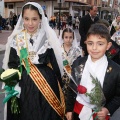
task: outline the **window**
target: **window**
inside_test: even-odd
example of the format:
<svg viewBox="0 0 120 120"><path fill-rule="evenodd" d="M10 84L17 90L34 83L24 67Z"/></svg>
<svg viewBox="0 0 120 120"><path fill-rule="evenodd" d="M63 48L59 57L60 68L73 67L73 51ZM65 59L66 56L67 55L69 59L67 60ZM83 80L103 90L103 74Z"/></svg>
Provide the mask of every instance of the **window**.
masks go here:
<svg viewBox="0 0 120 120"><path fill-rule="evenodd" d="M9 5L8 6L9 9L13 9L13 4L11 4Z"/></svg>

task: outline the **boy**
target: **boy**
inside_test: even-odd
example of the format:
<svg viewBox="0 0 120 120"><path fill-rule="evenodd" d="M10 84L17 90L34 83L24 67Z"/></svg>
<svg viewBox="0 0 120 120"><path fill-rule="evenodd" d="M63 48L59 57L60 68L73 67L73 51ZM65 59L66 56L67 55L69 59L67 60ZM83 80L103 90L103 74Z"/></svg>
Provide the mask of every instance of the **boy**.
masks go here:
<svg viewBox="0 0 120 120"><path fill-rule="evenodd" d="M68 92L66 107L66 116L67 120L72 120L72 118L75 120L92 120L95 116L96 115L91 113L96 112L96 114L99 120L109 120L109 116L107 115L112 115L119 108L120 104L120 66L119 66L111 60L106 57L105 54L106 50L107 50L111 47L112 43L110 41L110 37L108 29L104 25L100 24L95 24L93 25L92 25L87 34L86 44L87 46L87 50L89 54L88 57L78 58L74 63L72 67L72 73L73 77L77 76L77 73L73 71L77 68L79 68L79 80L79 84L85 87L87 91L87 92L83 94L84 93L79 93L75 94L69 87ZM91 91L96 87L93 83L93 79L92 79L91 75L95 78L97 78L101 85L102 90L104 94L104 96L106 100L107 101L100 105L102 108L98 111L93 111L96 106L96 104L91 103L92 98L86 95L93 92ZM74 88L76 84L74 84L71 79L70 85ZM99 91L96 91L96 89L94 94L96 94ZM73 115L72 117L72 113L73 111ZM94 115L93 116L93 117L90 116ZM97 98L96 96L95 99Z"/></svg>

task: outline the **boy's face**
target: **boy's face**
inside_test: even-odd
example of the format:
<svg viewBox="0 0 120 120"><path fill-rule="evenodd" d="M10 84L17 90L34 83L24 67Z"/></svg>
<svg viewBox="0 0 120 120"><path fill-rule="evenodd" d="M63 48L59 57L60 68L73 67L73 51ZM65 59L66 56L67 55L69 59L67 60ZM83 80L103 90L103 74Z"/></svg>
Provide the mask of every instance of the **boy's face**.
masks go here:
<svg viewBox="0 0 120 120"><path fill-rule="evenodd" d="M102 38L98 35L90 35L87 39L86 41L87 49L88 52L91 57L92 61L94 62L101 58L105 53L107 49L108 50L111 46L112 44L110 41L109 44L105 38Z"/></svg>

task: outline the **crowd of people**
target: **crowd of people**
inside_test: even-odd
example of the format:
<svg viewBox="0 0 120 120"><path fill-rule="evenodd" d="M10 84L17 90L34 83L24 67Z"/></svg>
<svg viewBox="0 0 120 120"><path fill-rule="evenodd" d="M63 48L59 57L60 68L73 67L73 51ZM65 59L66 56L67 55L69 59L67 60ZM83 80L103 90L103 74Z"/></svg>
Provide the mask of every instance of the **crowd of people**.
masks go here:
<svg viewBox="0 0 120 120"><path fill-rule="evenodd" d="M67 15L64 14L59 16L59 12L56 16L51 16L50 21L49 19L49 24L53 29L57 29L55 28L63 30L64 29L68 26L73 28L74 29L78 29L79 27L80 19L81 17L76 16L72 17L71 14L67 16Z"/></svg>
<svg viewBox="0 0 120 120"><path fill-rule="evenodd" d="M3 30L13 30L18 20L19 16L18 14L17 16L15 12L14 14L11 10L10 13L10 14L8 18L3 18L0 14L0 22L1 20L0 25L1 28L0 29Z"/></svg>
<svg viewBox="0 0 120 120"><path fill-rule="evenodd" d="M95 6L91 6L89 10L88 14L80 18L74 16L74 20L70 14L67 19L65 15L61 17L62 22L59 25L59 17L52 16L49 23L46 15L42 8L38 3L34 2L27 2L22 8L22 10L18 20L14 23L12 13L10 13L10 24L14 25L12 34L8 37L8 41L6 45L6 49L5 54L3 60L3 64L2 68L4 72L2 74L9 69L15 69L19 70L21 76L17 83L11 79L17 77L11 77L14 74L9 72L10 76L4 76L11 80L2 87L6 90L9 86L9 92L4 93L7 98L7 102L5 105L4 115L4 120L91 120L95 119L102 120L110 120L110 118L117 110L120 106L120 68L119 63L120 49L118 44L119 40L119 28L118 28L120 19L118 15L110 27L109 23L105 20L99 19L97 15L98 8ZM75 29L79 29L80 37L81 35L80 45L78 44L74 30ZM63 30L58 38L54 30L57 24L58 29L62 25L61 29ZM16 96L17 103L13 101ZM11 94L14 90L17 94ZM68 21L67 23L69 27L66 27L66 21ZM112 36L109 34L112 33Z"/></svg>

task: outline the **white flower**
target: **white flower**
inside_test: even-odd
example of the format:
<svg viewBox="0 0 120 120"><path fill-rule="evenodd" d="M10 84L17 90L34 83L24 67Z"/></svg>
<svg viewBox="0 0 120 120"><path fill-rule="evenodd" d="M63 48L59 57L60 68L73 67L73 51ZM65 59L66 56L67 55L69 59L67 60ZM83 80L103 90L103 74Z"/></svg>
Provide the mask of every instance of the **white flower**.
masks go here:
<svg viewBox="0 0 120 120"><path fill-rule="evenodd" d="M6 70L2 73L0 77L1 77L2 80L3 78L8 76L16 72L18 72L19 78L20 81L21 77L21 72L20 74L19 70L15 69L8 69Z"/></svg>

